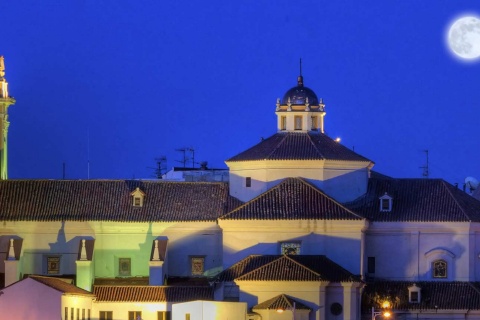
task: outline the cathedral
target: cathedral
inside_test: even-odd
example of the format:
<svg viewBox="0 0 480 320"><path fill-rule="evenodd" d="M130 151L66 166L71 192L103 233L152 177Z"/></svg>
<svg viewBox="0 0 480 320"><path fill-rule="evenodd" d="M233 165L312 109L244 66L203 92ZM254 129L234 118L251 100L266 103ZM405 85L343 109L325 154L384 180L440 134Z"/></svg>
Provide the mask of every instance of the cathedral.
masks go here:
<svg viewBox="0 0 480 320"><path fill-rule="evenodd" d="M325 133L326 105L299 75L294 86L271 106L277 117L277 129L270 137L226 160L229 171L228 182L186 182L139 180L8 180L7 153L8 107L16 102L8 93L3 61L0 57L0 110L2 138L0 142L0 256L4 262L0 264L0 308L8 311L12 319L60 318L64 320L84 319L180 319L298 320L423 319L480 319L480 202L461 190L440 179L396 179L374 171L374 162L344 146Z"/></svg>

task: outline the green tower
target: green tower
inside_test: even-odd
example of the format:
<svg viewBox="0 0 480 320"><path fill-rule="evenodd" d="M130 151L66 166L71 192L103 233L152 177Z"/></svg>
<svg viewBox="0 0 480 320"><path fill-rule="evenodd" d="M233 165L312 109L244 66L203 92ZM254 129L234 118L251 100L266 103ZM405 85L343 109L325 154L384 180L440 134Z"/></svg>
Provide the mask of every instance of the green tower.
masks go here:
<svg viewBox="0 0 480 320"><path fill-rule="evenodd" d="M8 84L5 78L4 79L5 73L4 57L0 55L0 132L1 136L0 143L0 180L6 180L8 177L8 159L7 146L9 122L8 119L8 106L15 104L15 99L9 96L8 91Z"/></svg>

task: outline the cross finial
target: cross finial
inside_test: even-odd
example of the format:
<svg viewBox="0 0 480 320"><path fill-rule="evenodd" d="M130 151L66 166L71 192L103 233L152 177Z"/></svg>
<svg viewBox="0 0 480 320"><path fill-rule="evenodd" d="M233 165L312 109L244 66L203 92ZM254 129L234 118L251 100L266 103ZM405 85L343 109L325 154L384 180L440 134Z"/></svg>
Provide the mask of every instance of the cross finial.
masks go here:
<svg viewBox="0 0 480 320"><path fill-rule="evenodd" d="M300 65L299 63L300 69L300 74L297 79L298 86L303 87L303 83L302 68L302 60L300 57Z"/></svg>

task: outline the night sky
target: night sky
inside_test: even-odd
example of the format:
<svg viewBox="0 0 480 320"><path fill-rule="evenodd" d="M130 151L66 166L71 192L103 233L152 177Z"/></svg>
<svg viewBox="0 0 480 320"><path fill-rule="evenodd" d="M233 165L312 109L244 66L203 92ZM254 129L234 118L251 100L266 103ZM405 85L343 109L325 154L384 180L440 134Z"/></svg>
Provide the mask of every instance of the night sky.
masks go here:
<svg viewBox="0 0 480 320"><path fill-rule="evenodd" d="M426 163L425 150L429 150L430 177L462 185L466 176L480 177L479 157L480 99L480 61L466 64L453 58L446 46L445 33L452 20L465 13L480 16L480 1L465 0L291 1L252 0L238 1L188 1L17 0L0 2L1 29L0 54L5 56L6 74L10 93L18 102L10 108L9 153L9 178L37 178L62 179L64 162L66 178L149 179L154 177L155 158L166 155L168 168L182 165L183 154L174 150L187 147L195 149L195 162L208 161L209 167L226 168L224 161L276 132L275 102L296 84L300 57L303 62L304 81L326 104L325 128L329 137L340 137L343 144L375 162L374 170L398 178L419 178Z"/></svg>

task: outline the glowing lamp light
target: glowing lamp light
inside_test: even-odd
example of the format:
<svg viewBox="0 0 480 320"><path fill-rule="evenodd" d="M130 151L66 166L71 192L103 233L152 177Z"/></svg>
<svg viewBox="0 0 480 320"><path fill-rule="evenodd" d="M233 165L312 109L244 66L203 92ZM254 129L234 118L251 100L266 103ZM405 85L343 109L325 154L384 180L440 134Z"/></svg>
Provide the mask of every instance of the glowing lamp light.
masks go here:
<svg viewBox="0 0 480 320"><path fill-rule="evenodd" d="M386 301L382 303L382 308L386 309L389 308L391 307L389 306L391 306L389 301Z"/></svg>
<svg viewBox="0 0 480 320"><path fill-rule="evenodd" d="M341 140L340 136L339 138L338 136L335 140L335 142L339 143Z"/></svg>

